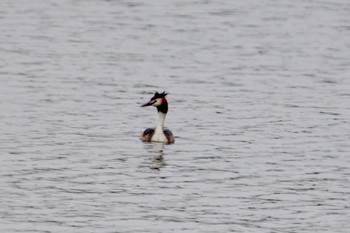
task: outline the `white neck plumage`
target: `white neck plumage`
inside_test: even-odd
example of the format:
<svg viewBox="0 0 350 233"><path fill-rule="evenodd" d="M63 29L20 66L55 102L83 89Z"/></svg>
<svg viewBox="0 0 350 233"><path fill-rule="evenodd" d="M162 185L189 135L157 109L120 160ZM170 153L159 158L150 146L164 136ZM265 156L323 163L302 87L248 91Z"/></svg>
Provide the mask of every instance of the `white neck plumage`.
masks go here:
<svg viewBox="0 0 350 233"><path fill-rule="evenodd" d="M158 114L159 114L156 126L155 131L151 139L152 141L163 142L168 142L168 141L164 133L164 123L166 114L159 111Z"/></svg>
<svg viewBox="0 0 350 233"><path fill-rule="evenodd" d="M156 131L158 130L162 132L163 132L164 128L164 123L166 115L166 114L163 113L159 111L158 114L159 114L158 119L156 125Z"/></svg>

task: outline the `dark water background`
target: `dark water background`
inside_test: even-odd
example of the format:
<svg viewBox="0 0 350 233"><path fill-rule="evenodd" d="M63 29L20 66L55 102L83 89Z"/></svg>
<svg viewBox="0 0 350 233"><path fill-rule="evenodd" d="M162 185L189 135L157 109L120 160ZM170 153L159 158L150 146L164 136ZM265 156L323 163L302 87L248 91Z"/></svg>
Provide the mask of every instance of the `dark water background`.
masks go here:
<svg viewBox="0 0 350 233"><path fill-rule="evenodd" d="M346 0L303 1L281 0L219 1L197 0L167 1L31 0L3 0L0 4L0 141L0 232L77 232L109 233L120 232L192 232L307 233L313 232L348 233L350 227L350 2ZM155 123L156 109L138 107L150 98L153 91L169 91L170 110L165 123L177 137L175 145L144 144L137 139L141 131Z"/></svg>

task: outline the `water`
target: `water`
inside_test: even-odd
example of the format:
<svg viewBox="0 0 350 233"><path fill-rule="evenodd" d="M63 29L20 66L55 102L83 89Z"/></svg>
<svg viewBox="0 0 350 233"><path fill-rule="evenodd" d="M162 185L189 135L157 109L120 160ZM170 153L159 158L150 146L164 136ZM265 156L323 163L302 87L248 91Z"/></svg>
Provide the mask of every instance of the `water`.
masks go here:
<svg viewBox="0 0 350 233"><path fill-rule="evenodd" d="M3 0L0 12L0 81L1 155L0 186L0 232L133 232L247 232L270 233L348 232L350 215L350 119L350 41L350 4L347 0L325 1L195 1L115 1L79 0L17 1ZM165 123L177 137L174 145L144 144L137 137L145 128L155 125L156 109L138 107L151 98L153 92L167 90L170 110Z"/></svg>

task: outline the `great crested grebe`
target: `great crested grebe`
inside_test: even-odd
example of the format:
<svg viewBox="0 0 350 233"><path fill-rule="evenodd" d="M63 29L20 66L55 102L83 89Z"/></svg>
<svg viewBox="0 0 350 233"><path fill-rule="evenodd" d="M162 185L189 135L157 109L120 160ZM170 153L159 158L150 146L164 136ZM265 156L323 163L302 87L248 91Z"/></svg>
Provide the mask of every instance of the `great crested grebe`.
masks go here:
<svg viewBox="0 0 350 233"><path fill-rule="evenodd" d="M149 102L143 105L140 107L153 106L157 107L158 113L159 114L156 126L155 128L148 128L141 134L140 139L145 142L157 142L170 143L168 144L174 143L174 137L172 133L169 129L164 128L164 123L166 115L168 111L168 103L165 97L168 93L162 92L164 93L160 93L156 92Z"/></svg>

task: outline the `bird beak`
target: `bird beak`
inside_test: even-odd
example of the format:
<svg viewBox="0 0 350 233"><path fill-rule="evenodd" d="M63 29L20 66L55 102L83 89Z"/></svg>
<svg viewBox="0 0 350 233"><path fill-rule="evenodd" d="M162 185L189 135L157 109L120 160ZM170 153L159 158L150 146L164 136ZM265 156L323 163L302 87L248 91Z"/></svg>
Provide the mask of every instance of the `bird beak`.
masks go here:
<svg viewBox="0 0 350 233"><path fill-rule="evenodd" d="M145 107L153 105L154 101L149 101L149 102L142 105L141 106L141 107Z"/></svg>

